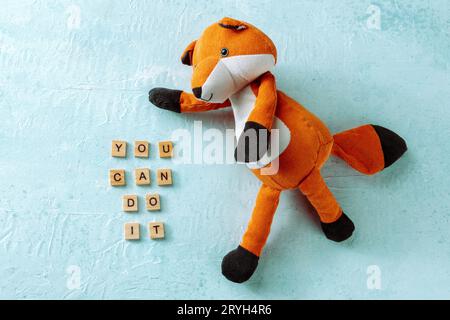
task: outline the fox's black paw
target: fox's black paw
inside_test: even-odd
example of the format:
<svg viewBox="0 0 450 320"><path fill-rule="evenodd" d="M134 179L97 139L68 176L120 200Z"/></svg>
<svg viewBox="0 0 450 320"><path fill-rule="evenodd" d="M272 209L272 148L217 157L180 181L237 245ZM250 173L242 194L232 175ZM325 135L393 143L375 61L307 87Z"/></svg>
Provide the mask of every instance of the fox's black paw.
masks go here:
<svg viewBox="0 0 450 320"><path fill-rule="evenodd" d="M251 162L255 162L261 159L267 152L269 148L270 138L270 131L262 125L256 122L248 121L245 125L243 132L239 138L235 152L234 156L237 162L243 162L247 163Z"/></svg>
<svg viewBox="0 0 450 320"><path fill-rule="evenodd" d="M379 138L381 143L384 156L384 163L385 163L384 167L387 168L400 158L407 150L407 146L405 140L399 136L399 135L392 131L383 127L376 125L372 125L376 132Z"/></svg>
<svg viewBox="0 0 450 320"><path fill-rule="evenodd" d="M240 283L247 281L253 274L257 267L258 263L259 257L240 246L236 249L230 252L223 258L222 265L222 274L229 280L233 282Z"/></svg>
<svg viewBox="0 0 450 320"><path fill-rule="evenodd" d="M331 241L341 242L349 238L352 234L355 229L353 222L343 213L340 218L334 222L330 223L325 223L321 222L322 229L328 239L333 240Z"/></svg>
<svg viewBox="0 0 450 320"><path fill-rule="evenodd" d="M182 91L178 90L174 90L163 88L155 88L149 91L149 101L156 106L163 109L175 112L180 113L180 98Z"/></svg>

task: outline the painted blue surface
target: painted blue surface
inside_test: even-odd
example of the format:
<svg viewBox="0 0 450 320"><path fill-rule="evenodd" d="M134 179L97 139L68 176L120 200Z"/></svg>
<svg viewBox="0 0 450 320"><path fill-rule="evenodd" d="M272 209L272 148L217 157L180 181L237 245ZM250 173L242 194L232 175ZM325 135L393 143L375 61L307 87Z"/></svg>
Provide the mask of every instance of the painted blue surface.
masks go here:
<svg viewBox="0 0 450 320"><path fill-rule="evenodd" d="M450 298L450 160L450 75L450 3L446 0L420 1L206 1L31 1L1 0L0 21L0 298L280 298L309 299ZM233 128L231 111L184 116L161 111L149 105L146 92L155 85L189 90L190 70L178 62L183 48L207 26L225 15L252 22L266 32L278 46L279 62L276 71L278 87L300 101L327 123L334 132L366 123L377 123L396 130L409 142L409 153L393 167L374 177L362 176L334 158L323 170L328 184L358 228L354 237L346 243L336 244L324 239L313 211L296 190L284 193L258 270L249 283L238 285L225 281L220 272L221 257L237 245L248 220L259 183L245 167L236 165L178 165L157 158L155 141L167 139L175 128L193 129L194 120L203 120L203 128ZM108 169L120 166L130 171L139 166L157 167L168 166L174 170L175 186L168 188L149 187L137 188L130 177L125 189L112 189L108 183ZM166 222L167 239L152 242L144 228L142 241L133 243L123 241L122 224L132 219L145 224L156 219ZM110 158L110 141L117 138L126 140L147 139L153 143L150 160ZM160 213L147 213L143 208L134 216L121 212L121 194L136 193L142 197L147 192L160 192L164 206ZM373 268L381 272L381 290L374 290L366 285ZM75 285L79 270L80 286Z"/></svg>

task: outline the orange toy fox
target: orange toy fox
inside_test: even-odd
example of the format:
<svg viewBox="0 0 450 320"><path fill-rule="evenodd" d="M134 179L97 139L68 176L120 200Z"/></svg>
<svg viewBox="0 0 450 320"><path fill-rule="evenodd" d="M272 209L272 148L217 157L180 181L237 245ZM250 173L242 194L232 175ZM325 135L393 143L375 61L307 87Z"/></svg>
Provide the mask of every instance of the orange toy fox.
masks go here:
<svg viewBox="0 0 450 320"><path fill-rule="evenodd" d="M262 183L248 227L239 246L224 257L222 264L222 273L229 280L240 283L249 279L256 269L260 255L268 237L272 220L278 204L281 190L297 188L306 196L318 213L323 231L328 239L339 242L349 238L355 229L353 223L344 213L322 178L320 169L332 153L360 172L370 175L379 172L393 163L407 150L406 142L395 133L383 127L369 124L333 135L319 119L297 102L277 89L275 79L271 72L277 61L277 50L270 38L251 24L229 18L224 18L206 29L198 40L188 45L181 58L182 63L193 67L192 86L193 95L182 91L159 88L151 89L148 99L157 107L181 113L207 111L231 106L234 114L237 145L235 155L237 162L245 162ZM266 174L264 170L271 167L276 160L278 169L274 174ZM277 147L273 147L271 135L277 133Z"/></svg>

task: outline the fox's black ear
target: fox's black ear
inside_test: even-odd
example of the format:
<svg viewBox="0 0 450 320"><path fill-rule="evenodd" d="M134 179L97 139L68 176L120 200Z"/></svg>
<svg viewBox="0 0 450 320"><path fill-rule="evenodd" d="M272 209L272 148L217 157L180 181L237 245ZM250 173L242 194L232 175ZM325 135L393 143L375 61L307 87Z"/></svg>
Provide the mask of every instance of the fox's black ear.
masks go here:
<svg viewBox="0 0 450 320"><path fill-rule="evenodd" d="M196 40L192 42L191 42L184 51L181 57L181 62L186 65L190 66L192 65L193 53L196 44Z"/></svg>
<svg viewBox="0 0 450 320"><path fill-rule="evenodd" d="M232 30L239 31L247 29L247 25L244 22L230 18L226 17L224 18L218 22L219 26L220 26L224 28Z"/></svg>

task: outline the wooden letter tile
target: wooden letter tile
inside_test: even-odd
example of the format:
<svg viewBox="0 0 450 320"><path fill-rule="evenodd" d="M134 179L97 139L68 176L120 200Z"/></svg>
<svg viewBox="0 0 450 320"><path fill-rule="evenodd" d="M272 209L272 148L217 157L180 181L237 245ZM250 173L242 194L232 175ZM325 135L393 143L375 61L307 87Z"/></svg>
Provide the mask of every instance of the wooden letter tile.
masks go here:
<svg viewBox="0 0 450 320"><path fill-rule="evenodd" d="M137 212L138 210L138 199L137 195L124 195L123 198L123 211L128 212Z"/></svg>
<svg viewBox="0 0 450 320"><path fill-rule="evenodd" d="M111 169L110 172L109 176L110 178L110 182L111 186L122 186L126 185L125 176L125 170L121 169Z"/></svg>
<svg viewBox="0 0 450 320"><path fill-rule="evenodd" d="M171 169L158 169L157 172L157 181L158 185L162 186L165 185L172 185L172 173Z"/></svg>
<svg viewBox="0 0 450 320"><path fill-rule="evenodd" d="M160 158L171 158L173 154L173 145L172 141L163 141L159 142L159 154Z"/></svg>
<svg viewBox="0 0 450 320"><path fill-rule="evenodd" d="M150 170L147 168L137 168L139 169L135 169L135 177L136 185L150 185L151 180L150 179Z"/></svg>
<svg viewBox="0 0 450 320"><path fill-rule="evenodd" d="M139 240L140 238L140 224L138 223L126 223L124 226L124 231L125 239L128 240Z"/></svg>
<svg viewBox="0 0 450 320"><path fill-rule="evenodd" d="M114 157L126 157L127 143L126 141L113 140L112 142L111 155Z"/></svg>
<svg viewBox="0 0 450 320"><path fill-rule="evenodd" d="M135 141L134 153L135 157L149 158L149 142L147 141Z"/></svg>
<svg viewBox="0 0 450 320"><path fill-rule="evenodd" d="M164 228L164 224L161 222L150 222L149 225L150 238L153 239L161 239L165 237Z"/></svg>
<svg viewBox="0 0 450 320"><path fill-rule="evenodd" d="M160 199L159 194L147 194L146 197L146 207L148 211L155 211L160 210Z"/></svg>

